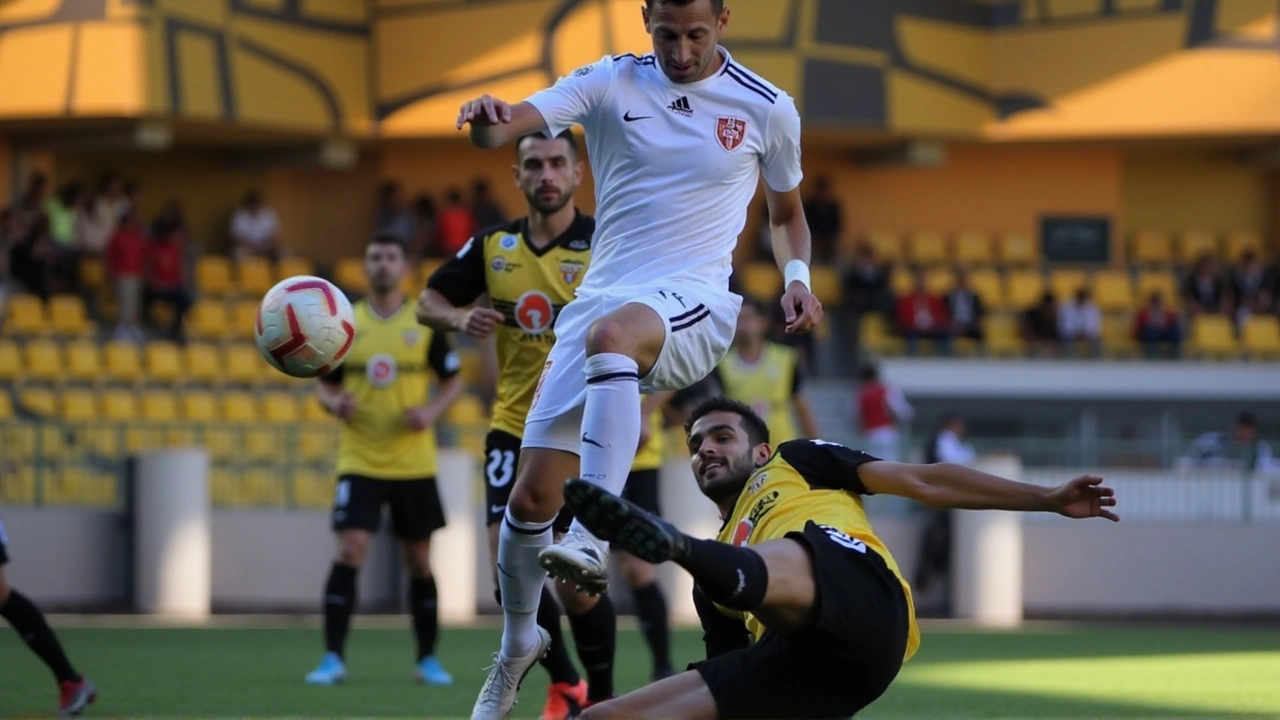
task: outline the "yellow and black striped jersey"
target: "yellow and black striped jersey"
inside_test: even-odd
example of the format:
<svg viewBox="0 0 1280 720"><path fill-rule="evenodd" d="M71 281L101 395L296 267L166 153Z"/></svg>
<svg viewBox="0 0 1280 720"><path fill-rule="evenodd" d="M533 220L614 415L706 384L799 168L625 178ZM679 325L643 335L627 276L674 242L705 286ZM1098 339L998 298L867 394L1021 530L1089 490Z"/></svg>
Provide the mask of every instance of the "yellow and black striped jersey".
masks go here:
<svg viewBox="0 0 1280 720"><path fill-rule="evenodd" d="M572 300L590 261L591 239L596 224L592 217L579 213L567 231L539 250L529 240L527 217L477 234L455 256L433 273L426 284L458 307L469 305L488 292L491 307L503 314L504 320L496 332L498 378L491 427L520 438L536 386L554 341L553 324L562 307Z"/></svg>
<svg viewBox="0 0 1280 720"><path fill-rule="evenodd" d="M712 377L720 386L725 396L747 404L768 423L770 439L774 446L799 437L793 414L793 400L800 389L802 380L798 355L795 349L774 342L765 342L760 357L753 362L747 362L736 348L732 348L713 372Z"/></svg>

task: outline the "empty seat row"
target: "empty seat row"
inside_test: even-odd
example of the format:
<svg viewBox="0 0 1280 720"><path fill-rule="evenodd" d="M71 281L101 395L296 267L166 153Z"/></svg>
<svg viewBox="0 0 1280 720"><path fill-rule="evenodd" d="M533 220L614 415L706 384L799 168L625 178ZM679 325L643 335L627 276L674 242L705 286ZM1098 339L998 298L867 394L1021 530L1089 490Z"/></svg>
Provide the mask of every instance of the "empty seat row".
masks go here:
<svg viewBox="0 0 1280 720"><path fill-rule="evenodd" d="M312 262L303 258L287 258L275 263L263 258L245 258L235 261L219 256L203 256L197 259L195 266L195 283L197 292L203 296L224 296L240 294L254 296L261 296L280 280L299 275L315 275L315 268Z"/></svg>
<svg viewBox="0 0 1280 720"><path fill-rule="evenodd" d="M1132 235L1128 258L1135 263L1164 265L1175 263L1189 265L1206 255L1235 263L1248 251L1263 255L1263 244L1259 233L1252 231L1234 231L1221 236L1211 231L1203 230L1191 230L1176 234L1155 230L1141 230Z"/></svg>
<svg viewBox="0 0 1280 720"><path fill-rule="evenodd" d="M84 337L92 334L95 326L89 317L83 299L75 295L55 295L46 303L34 295L19 294L10 298L6 306L2 332L7 336L38 336L55 335L65 337Z"/></svg>
<svg viewBox="0 0 1280 720"><path fill-rule="evenodd" d="M367 292L367 283L364 271L364 261L360 258L342 258L334 265L333 281L346 292L359 295ZM443 259L425 259L417 269L406 274L401 288L409 297L416 297L421 291L430 275L444 263Z"/></svg>
<svg viewBox="0 0 1280 720"><path fill-rule="evenodd" d="M187 383L217 385L226 383L252 385L267 383L289 386L305 382L282 374L269 366L254 345L247 343L233 343L223 347L210 343L194 342L182 347L163 341L152 342L141 348L129 342L113 341L102 344L87 340L76 340L62 345L50 339L36 339L21 345L8 340L0 340L0 381L30 381L48 383L133 383L144 382L166 384Z"/></svg>

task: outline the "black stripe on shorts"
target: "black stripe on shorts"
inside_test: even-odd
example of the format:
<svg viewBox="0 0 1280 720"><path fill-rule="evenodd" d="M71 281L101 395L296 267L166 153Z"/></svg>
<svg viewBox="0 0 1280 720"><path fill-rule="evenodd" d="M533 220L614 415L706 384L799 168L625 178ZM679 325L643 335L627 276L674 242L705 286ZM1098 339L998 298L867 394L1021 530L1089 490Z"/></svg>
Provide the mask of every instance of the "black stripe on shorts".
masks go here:
<svg viewBox="0 0 1280 720"><path fill-rule="evenodd" d="M686 329L699 323L710 316L710 310L706 310L689 320L678 325L673 325L671 329L674 332Z"/></svg>

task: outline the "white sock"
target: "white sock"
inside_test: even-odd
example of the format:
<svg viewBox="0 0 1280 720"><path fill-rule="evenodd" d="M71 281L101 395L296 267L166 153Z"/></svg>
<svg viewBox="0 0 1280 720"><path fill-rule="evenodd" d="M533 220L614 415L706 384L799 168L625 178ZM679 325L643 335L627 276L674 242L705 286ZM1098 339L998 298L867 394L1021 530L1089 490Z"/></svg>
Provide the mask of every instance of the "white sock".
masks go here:
<svg viewBox="0 0 1280 720"><path fill-rule="evenodd" d="M588 357L585 363L587 390L582 422L582 440L580 446L580 477L615 494L622 492L634 460L641 432L641 401L638 389L638 367L634 360L624 355L613 353L602 353Z"/></svg>
<svg viewBox="0 0 1280 720"><path fill-rule="evenodd" d="M501 644L501 653L508 658L524 657L533 649L537 642L537 614L543 586L548 574L539 562L538 553L553 542L552 523L527 523L514 520L508 510L500 529L497 569L504 614L504 625Z"/></svg>

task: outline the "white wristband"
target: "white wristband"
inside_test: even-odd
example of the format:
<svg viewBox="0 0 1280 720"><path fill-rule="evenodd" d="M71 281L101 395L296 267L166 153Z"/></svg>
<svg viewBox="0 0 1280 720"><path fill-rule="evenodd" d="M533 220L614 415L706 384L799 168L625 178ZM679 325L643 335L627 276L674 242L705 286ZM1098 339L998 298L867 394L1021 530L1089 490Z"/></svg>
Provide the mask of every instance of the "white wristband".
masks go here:
<svg viewBox="0 0 1280 720"><path fill-rule="evenodd" d="M786 265L784 269L784 290L789 287L792 282L797 281L803 284L806 290L811 290L810 275L810 270L808 265L803 261L799 259L792 259Z"/></svg>

